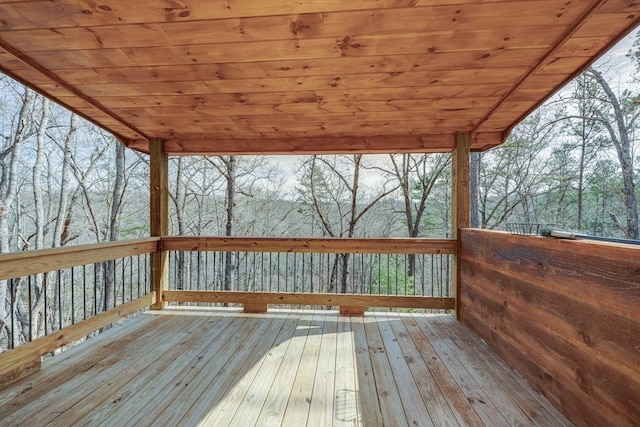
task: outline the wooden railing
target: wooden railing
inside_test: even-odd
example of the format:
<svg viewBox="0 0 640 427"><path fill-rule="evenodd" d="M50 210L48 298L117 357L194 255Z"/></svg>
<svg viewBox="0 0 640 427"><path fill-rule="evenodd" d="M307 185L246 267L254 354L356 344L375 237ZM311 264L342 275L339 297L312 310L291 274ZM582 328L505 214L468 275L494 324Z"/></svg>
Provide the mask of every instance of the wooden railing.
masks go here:
<svg viewBox="0 0 640 427"><path fill-rule="evenodd" d="M39 368L42 356L88 335L128 315L147 308L156 298L150 288L150 264L148 255L157 251L160 239L155 237L146 239L69 247L0 255L0 284L7 293L5 300L10 301L10 308L0 320L6 348L13 350L0 354L0 385L13 381Z"/></svg>
<svg viewBox="0 0 640 427"><path fill-rule="evenodd" d="M392 307L452 309L456 306L451 287L451 257L455 250L455 241L447 239L326 239L167 237L78 246L0 255L0 285L6 290L11 309L2 321L9 350L0 355L0 387L39 369L42 356L80 339L126 316L163 301L169 302L242 303L247 311L257 312L266 311L268 304L283 304L303 306L339 306L344 314L362 314L365 307ZM188 263L211 256L243 258L245 264L259 256L283 257L283 264L292 263L291 268L277 269L274 275L286 285L266 289L253 286L215 286L221 283L213 269L210 282L205 274L199 276L197 284L187 286L180 276L162 274L159 287L155 288L152 281L153 267L150 254L162 254L173 253L176 260L184 256L179 268L194 277ZM258 277L264 281L275 265L268 269L262 262L261 269L252 269L254 286ZM18 319L17 310L20 305L30 318ZM294 286L299 277L303 281ZM410 263L412 272L406 271Z"/></svg>
<svg viewBox="0 0 640 427"><path fill-rule="evenodd" d="M168 302L229 303L243 303L246 311L264 312L269 304L282 304L302 306L339 306L344 314L362 314L364 307L394 307L432 309L451 309L455 307L451 286L451 257L455 249L455 241L448 239L358 239L318 238L300 239L278 238L256 238L171 237L162 239L162 249L170 253L169 288L163 292L163 300Z"/></svg>

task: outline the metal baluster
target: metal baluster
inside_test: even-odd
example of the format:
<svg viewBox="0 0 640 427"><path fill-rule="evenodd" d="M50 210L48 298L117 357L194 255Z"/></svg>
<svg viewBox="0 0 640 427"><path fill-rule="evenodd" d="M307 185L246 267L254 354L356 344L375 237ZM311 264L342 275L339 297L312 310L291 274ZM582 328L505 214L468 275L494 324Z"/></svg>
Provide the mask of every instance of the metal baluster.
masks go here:
<svg viewBox="0 0 640 427"><path fill-rule="evenodd" d="M32 331L33 324L33 318L32 307L33 303L32 298L32 275L28 276L28 307L29 329L29 333L28 342L31 342L33 339L33 329Z"/></svg>
<svg viewBox="0 0 640 427"><path fill-rule="evenodd" d="M74 296L75 278L75 269L73 266L71 269L71 324L75 324L75 300Z"/></svg>

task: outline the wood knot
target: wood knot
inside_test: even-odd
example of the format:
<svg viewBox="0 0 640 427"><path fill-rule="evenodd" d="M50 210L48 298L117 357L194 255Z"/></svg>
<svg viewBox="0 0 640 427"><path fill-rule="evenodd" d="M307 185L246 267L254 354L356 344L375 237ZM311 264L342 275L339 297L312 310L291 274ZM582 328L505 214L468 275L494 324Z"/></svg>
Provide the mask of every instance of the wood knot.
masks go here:
<svg viewBox="0 0 640 427"><path fill-rule="evenodd" d="M297 35L304 30L306 30L310 29L310 25L304 23L304 22L301 18L300 20L294 21L290 23L290 32L295 35Z"/></svg>

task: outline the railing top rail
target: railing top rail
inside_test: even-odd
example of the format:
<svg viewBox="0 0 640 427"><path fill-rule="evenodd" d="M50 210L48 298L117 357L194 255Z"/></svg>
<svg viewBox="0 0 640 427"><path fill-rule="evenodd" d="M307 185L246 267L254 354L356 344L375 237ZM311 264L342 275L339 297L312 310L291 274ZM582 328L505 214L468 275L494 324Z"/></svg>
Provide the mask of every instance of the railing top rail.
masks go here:
<svg viewBox="0 0 640 427"><path fill-rule="evenodd" d="M257 252L296 252L319 253L372 253L379 254L383 253L394 254L455 254L456 239L404 238L258 238L236 237L181 237L162 237L162 249L170 251L186 251Z"/></svg>
<svg viewBox="0 0 640 427"><path fill-rule="evenodd" d="M129 256L148 253L156 252L161 239L157 237L148 238L63 247L57 248L14 253L0 254L0 280L47 272Z"/></svg>

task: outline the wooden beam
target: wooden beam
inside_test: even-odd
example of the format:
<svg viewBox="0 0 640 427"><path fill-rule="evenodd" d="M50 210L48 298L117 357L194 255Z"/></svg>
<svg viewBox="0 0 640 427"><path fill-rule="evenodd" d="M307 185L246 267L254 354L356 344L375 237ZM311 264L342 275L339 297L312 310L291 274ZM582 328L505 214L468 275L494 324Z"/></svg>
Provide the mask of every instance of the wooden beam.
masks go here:
<svg viewBox="0 0 640 427"><path fill-rule="evenodd" d="M147 238L143 239L73 246L25 252L0 254L0 280L9 279L90 264L123 257L156 252L160 238Z"/></svg>
<svg viewBox="0 0 640 427"><path fill-rule="evenodd" d="M266 313L268 310L268 304L262 303L245 303L243 306L243 313L257 314Z"/></svg>
<svg viewBox="0 0 640 427"><path fill-rule="evenodd" d="M459 228L468 228L470 219L469 169L470 159L470 137L468 133L461 133L456 136L456 147L453 154L453 163L452 170L453 178L452 182L453 186L452 209L453 218L452 219L452 229L453 237L457 238Z"/></svg>
<svg viewBox="0 0 640 427"><path fill-rule="evenodd" d="M80 322L62 329L56 332L37 339L12 350L0 354L0 388L21 378L31 372L38 369L40 365L40 357L65 345L72 343L105 326L115 322L124 317L146 308L154 301L155 296L151 293Z"/></svg>
<svg viewBox="0 0 640 427"><path fill-rule="evenodd" d="M453 135L423 135L419 136L388 136L354 137L277 138L189 140L165 140L165 153L172 155L191 155L195 154L208 155L281 155L291 154L296 155L311 154L380 153L415 153L448 152L452 151L455 144Z"/></svg>
<svg viewBox="0 0 640 427"><path fill-rule="evenodd" d="M446 298L411 296L339 294L326 294L259 292L246 292L224 291L220 292L206 291L164 291L163 296L164 302L211 302L245 304L276 304L309 305L352 306L375 307L394 307L428 309L453 309L456 301L452 298Z"/></svg>
<svg viewBox="0 0 640 427"><path fill-rule="evenodd" d="M159 237L168 235L168 158L163 149L163 142L159 140L152 140L149 142L150 154L150 236ZM157 252L152 254L151 263L151 286L157 297L151 309L162 309L164 305L162 294L167 287L168 281L168 252L161 249Z"/></svg>
<svg viewBox="0 0 640 427"><path fill-rule="evenodd" d="M456 317L459 318L459 310L458 310L460 282L460 266L458 258L460 241L459 236L459 230L462 228L468 228L470 223L470 179L469 175L470 167L470 135L467 133L461 133L456 136L456 147L453 153L452 164L452 220L451 224L452 228L452 235L456 240L456 257L453 261L452 269L453 273L452 278L452 290L456 303Z"/></svg>
<svg viewBox="0 0 640 427"><path fill-rule="evenodd" d="M341 316L356 316L360 317L364 316L365 311L365 307L363 306L340 306L339 311Z"/></svg>
<svg viewBox="0 0 640 427"><path fill-rule="evenodd" d="M378 254L382 253L413 254L455 254L455 239L401 238L369 239L343 238L253 238L231 237L162 237L162 248L166 251L202 251L279 252L334 253L369 253Z"/></svg>

